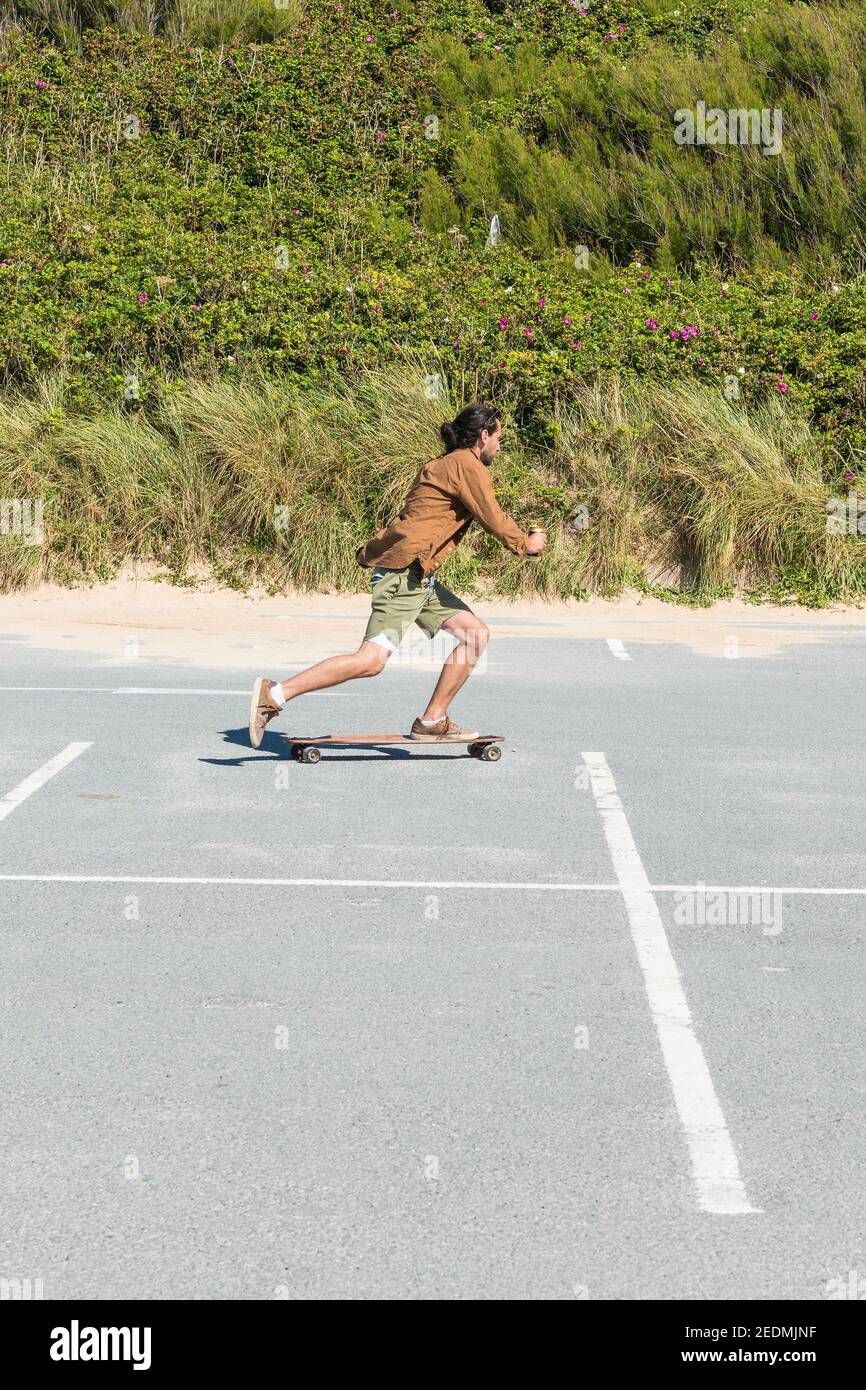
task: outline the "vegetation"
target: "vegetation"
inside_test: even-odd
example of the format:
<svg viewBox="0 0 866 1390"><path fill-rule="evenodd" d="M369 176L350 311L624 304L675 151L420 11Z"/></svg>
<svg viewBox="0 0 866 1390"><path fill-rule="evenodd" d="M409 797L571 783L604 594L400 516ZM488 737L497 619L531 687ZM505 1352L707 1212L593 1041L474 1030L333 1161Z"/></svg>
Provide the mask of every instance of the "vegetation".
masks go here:
<svg viewBox="0 0 866 1390"><path fill-rule="evenodd" d="M554 543L531 572L504 559L485 537L449 560L449 578L511 592L521 583L559 594L615 590L675 570L701 599L739 582L812 601L862 593L862 538L827 535L825 500L856 488L866 447L864 208L866 181L866 13L860 5L748 0L534 0L366 5L347 0L14 0L0 29L0 385L3 389L0 498L43 497L51 543L43 550L0 535L0 584L107 573L132 555L156 557L178 575L197 557L229 580L357 587L354 550L436 443L435 427L447 410L481 394L507 411L511 445L497 479L519 514L549 522ZM697 106L782 111L782 146L676 144L675 112ZM591 524L576 531L566 517L585 504ZM289 508L286 528L275 531L276 506Z"/></svg>
<svg viewBox="0 0 866 1390"><path fill-rule="evenodd" d="M117 403L89 417L65 413L62 387L50 382L36 398L0 407L0 468L12 496L44 499L45 545L27 545L23 537L0 546L0 590L24 587L46 578L67 583L91 575L108 577L124 559L157 561L179 582L202 560L227 584L347 590L358 587L355 547L397 510L421 459L432 455L438 423L458 402L430 398L427 382L437 373L405 363L360 373L336 390L294 388L290 383L191 383L153 400L148 409L130 413ZM528 451L517 440L496 475L500 498L522 524L544 524L551 540L537 566L515 565L495 541L480 531L448 561L452 583L513 596L531 589L551 597L620 592L626 584L650 591L664 574L683 572L687 590L704 602L732 590L734 583L763 584L769 577L806 603L860 597L866 589L866 537L830 534L827 528L825 466L805 417L777 398L750 414L715 391L688 382L663 386L613 381L582 387L559 412L552 446Z"/></svg>

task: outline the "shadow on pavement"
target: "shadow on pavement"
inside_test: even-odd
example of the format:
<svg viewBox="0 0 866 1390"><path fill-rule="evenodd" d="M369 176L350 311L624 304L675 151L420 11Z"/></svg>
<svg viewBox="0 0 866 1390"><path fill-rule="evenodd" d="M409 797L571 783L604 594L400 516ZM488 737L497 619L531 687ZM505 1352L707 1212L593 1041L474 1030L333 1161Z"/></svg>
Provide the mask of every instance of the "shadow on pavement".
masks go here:
<svg viewBox="0 0 866 1390"><path fill-rule="evenodd" d="M248 750L248 755L226 758L203 757L198 761L216 766L241 767L247 762L270 761L293 761L290 751L291 738L266 729L259 750L250 749L248 729L245 727L220 731L225 742ZM445 760L468 757L465 751L446 753L441 749L434 753L423 753L403 747L390 747L385 745L369 747L352 752L324 750L322 762L334 762L382 760Z"/></svg>

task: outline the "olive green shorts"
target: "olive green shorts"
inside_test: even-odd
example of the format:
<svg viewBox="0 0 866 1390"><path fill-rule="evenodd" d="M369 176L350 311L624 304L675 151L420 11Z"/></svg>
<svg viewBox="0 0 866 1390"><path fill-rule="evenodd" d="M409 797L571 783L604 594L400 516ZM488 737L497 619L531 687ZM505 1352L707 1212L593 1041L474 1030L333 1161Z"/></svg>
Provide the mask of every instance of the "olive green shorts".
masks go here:
<svg viewBox="0 0 866 1390"><path fill-rule="evenodd" d="M393 652L397 649L408 627L414 622L432 639L446 620L459 612L472 612L468 605L433 577L433 584L424 579L421 564L416 561L406 568L394 570L375 567L371 574L372 611L364 637L364 641L373 641Z"/></svg>

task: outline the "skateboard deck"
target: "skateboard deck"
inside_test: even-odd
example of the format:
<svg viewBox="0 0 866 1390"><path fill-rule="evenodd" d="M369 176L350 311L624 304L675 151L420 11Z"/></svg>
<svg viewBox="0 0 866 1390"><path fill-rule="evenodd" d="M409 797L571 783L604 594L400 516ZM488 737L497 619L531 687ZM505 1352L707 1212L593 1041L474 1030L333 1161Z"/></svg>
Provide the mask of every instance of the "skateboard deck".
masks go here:
<svg viewBox="0 0 866 1390"><path fill-rule="evenodd" d="M332 734L313 738L289 738L292 756L305 763L318 763L321 758L321 749L332 747L370 747L398 745L419 748L465 746L469 755L484 761L497 761L501 756L500 744L505 738L501 735L478 735L474 737L456 740L415 740L404 734L380 734L366 735L344 734Z"/></svg>

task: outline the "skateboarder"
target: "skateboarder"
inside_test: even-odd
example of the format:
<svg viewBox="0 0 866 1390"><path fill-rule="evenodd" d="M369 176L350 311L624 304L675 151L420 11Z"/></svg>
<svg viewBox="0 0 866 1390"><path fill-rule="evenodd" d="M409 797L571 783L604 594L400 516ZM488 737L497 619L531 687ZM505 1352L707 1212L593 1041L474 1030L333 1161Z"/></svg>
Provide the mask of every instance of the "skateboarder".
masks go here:
<svg viewBox="0 0 866 1390"><path fill-rule="evenodd" d="M248 733L253 747L259 747L267 724L281 713L287 703L302 694L380 673L413 621L432 639L442 628L456 638L458 644L447 658L426 709L413 723L409 737L418 742L454 742L476 737L476 731L460 729L448 716L449 707L486 646L490 631L465 603L435 578L435 571L460 542L474 519L515 555L538 554L547 540L541 529L525 535L497 503L488 470L500 448L501 420L497 411L476 403L463 409L454 420L439 427L446 453L425 464L416 476L401 513L356 552L359 565L371 570L372 611L361 646L354 652L328 658L279 683L260 676L253 686Z"/></svg>

